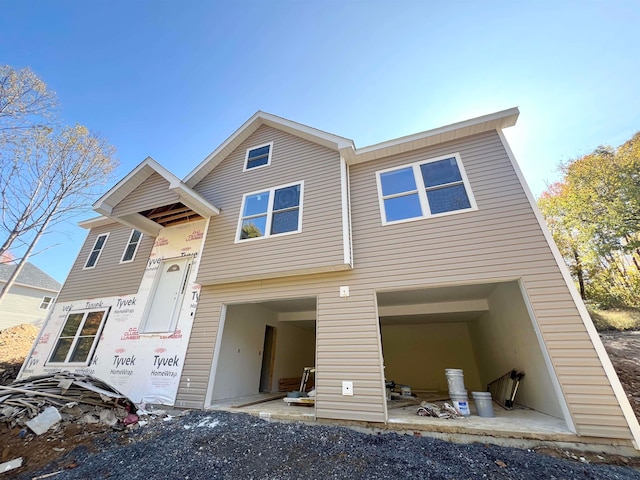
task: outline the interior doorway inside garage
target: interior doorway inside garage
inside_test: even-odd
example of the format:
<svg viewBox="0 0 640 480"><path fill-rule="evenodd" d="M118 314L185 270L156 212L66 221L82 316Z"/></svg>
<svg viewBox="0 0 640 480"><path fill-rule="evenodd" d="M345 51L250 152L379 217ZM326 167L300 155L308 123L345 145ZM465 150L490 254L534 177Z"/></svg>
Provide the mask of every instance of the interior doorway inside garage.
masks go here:
<svg viewBox="0 0 640 480"><path fill-rule="evenodd" d="M300 298L228 305L222 325L222 335L218 345L219 350L216 363L211 395L212 404L221 401L249 397L267 393L276 394L282 390L283 381L302 377L303 368L315 366L316 324L316 298Z"/></svg>
<svg viewBox="0 0 640 480"><path fill-rule="evenodd" d="M488 384L514 369L525 373L515 399L517 405L560 419L564 419L560 396L556 388L555 373L550 370L518 281L382 292L377 293L382 345L386 380L410 387L417 398L447 398L448 385L444 369L463 369L465 387L472 405L472 391L486 391ZM395 402L389 401L388 406L390 416Z"/></svg>

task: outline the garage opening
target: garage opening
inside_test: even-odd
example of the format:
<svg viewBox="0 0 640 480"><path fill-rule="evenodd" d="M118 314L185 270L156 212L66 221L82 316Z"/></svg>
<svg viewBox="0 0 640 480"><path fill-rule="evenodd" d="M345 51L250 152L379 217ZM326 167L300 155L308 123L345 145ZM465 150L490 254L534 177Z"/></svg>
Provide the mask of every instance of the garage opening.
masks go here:
<svg viewBox="0 0 640 480"><path fill-rule="evenodd" d="M251 303L228 305L223 323L222 335L219 345L219 352L212 389L212 404L217 401L242 398L268 393L275 394L282 390L282 386L296 382L292 379L301 378L304 367L311 367L315 366L316 322L316 298L301 298Z"/></svg>
<svg viewBox="0 0 640 480"><path fill-rule="evenodd" d="M488 384L514 369L526 373L515 398L516 404L559 419L565 419L559 394L554 385L554 373L550 371L518 282L509 282L385 292L377 293L386 381L394 381L396 385L407 385L420 398L447 397L448 386L444 369L454 368L463 370L465 386L472 401L471 391L486 391ZM395 402L389 401L388 406L390 412Z"/></svg>

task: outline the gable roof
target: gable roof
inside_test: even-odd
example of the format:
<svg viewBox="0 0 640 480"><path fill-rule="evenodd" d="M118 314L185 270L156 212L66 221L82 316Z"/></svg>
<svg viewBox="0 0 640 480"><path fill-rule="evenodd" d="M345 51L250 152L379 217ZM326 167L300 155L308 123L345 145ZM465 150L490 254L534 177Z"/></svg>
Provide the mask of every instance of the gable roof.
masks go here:
<svg viewBox="0 0 640 480"><path fill-rule="evenodd" d="M332 149L339 150L345 148L355 148L352 140L342 137L264 112L258 111L229 137L184 178L184 182L192 188L200 181L245 140L262 125L266 125Z"/></svg>
<svg viewBox="0 0 640 480"><path fill-rule="evenodd" d="M189 186L193 187L215 168L227 156L262 125L267 125L313 142L339 151L347 163L351 165L432 145L492 130L501 129L515 125L519 112L518 107L509 109L407 136L361 148L356 149L353 140L335 135L264 112L258 111L182 180Z"/></svg>
<svg viewBox="0 0 640 480"><path fill-rule="evenodd" d="M220 210L198 194L160 164L150 157L149 156L113 187L93 204L94 210L106 217L110 217L115 207L153 174L157 173L168 182L168 189L177 194L180 202L193 211L204 218L219 214ZM142 231L147 234L155 236L161 227L158 223L137 213L120 217L116 215L110 218Z"/></svg>
<svg viewBox="0 0 640 480"><path fill-rule="evenodd" d="M17 284L58 292L61 288L62 285L50 276L30 262L26 262L16 280ZM0 263L0 282L7 282L10 276L17 267L15 264L4 263Z"/></svg>

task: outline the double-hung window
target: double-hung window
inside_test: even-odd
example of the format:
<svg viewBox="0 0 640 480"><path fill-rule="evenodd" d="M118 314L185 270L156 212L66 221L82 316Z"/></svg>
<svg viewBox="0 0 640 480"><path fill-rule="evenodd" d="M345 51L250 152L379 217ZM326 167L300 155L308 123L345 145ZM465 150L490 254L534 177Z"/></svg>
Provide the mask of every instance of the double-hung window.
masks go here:
<svg viewBox="0 0 640 480"><path fill-rule="evenodd" d="M266 237L289 233L301 232L303 186L303 182L299 182L252 193L246 194L243 197L237 235L237 241L241 241L255 238Z"/></svg>
<svg viewBox="0 0 640 480"><path fill-rule="evenodd" d="M84 269L94 268L97 262L104 247L109 234L105 233L98 236L93 246L90 254L85 264Z"/></svg>
<svg viewBox="0 0 640 480"><path fill-rule="evenodd" d="M273 146L273 142L270 143L247 149L245 160L245 163L243 171L251 170L256 168L270 165L271 161L271 155Z"/></svg>
<svg viewBox="0 0 640 480"><path fill-rule="evenodd" d="M130 237L124 252L120 263L124 263L133 261L136 253L141 241L143 233L134 229L131 233Z"/></svg>
<svg viewBox="0 0 640 480"><path fill-rule="evenodd" d="M459 154L454 154L376 172L382 223L386 224L473 210L477 209Z"/></svg>
<svg viewBox="0 0 640 480"><path fill-rule="evenodd" d="M49 309L54 299L54 297L48 296L44 296L39 307L41 309Z"/></svg>
<svg viewBox="0 0 640 480"><path fill-rule="evenodd" d="M95 349L105 319L108 313L108 309L102 309L98 310L89 310L69 313L50 358L48 362L55 363L65 363L88 364Z"/></svg>

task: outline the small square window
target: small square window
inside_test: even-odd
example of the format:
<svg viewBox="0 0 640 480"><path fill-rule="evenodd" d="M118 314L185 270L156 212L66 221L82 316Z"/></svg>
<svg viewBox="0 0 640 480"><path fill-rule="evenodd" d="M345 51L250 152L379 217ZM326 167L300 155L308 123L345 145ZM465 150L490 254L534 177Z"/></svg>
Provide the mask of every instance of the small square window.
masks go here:
<svg viewBox="0 0 640 480"><path fill-rule="evenodd" d="M41 309L49 309L54 299L54 297L46 296L44 296L39 307Z"/></svg>
<svg viewBox="0 0 640 480"><path fill-rule="evenodd" d="M301 227L302 182L279 187L275 187L269 190L244 195L238 229L237 240L243 240L299 232Z"/></svg>
<svg viewBox="0 0 640 480"><path fill-rule="evenodd" d="M143 234L140 232L134 229L131 233L130 237L124 252L120 263L125 263L133 261L135 257L136 253L141 241Z"/></svg>
<svg viewBox="0 0 640 480"><path fill-rule="evenodd" d="M103 249L106 243L109 233L105 233L107 234L102 234L97 237L93 247L84 267L85 269L94 268L96 265Z"/></svg>
<svg viewBox="0 0 640 480"><path fill-rule="evenodd" d="M271 155L273 146L273 142L248 149L247 150L245 160L244 171L255 169L261 167L270 165L271 161Z"/></svg>
<svg viewBox="0 0 640 480"><path fill-rule="evenodd" d="M474 201L468 181L458 154L454 154L382 171L376 172L380 206L383 224L429 217L442 214L473 210L477 208Z"/></svg>

